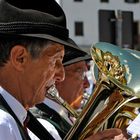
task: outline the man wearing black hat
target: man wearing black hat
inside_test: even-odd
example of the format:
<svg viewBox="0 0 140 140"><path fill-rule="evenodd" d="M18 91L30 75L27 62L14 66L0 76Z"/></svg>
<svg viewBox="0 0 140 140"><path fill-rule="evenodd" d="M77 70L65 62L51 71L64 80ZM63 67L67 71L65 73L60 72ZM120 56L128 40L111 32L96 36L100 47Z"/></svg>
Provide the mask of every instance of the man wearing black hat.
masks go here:
<svg viewBox="0 0 140 140"><path fill-rule="evenodd" d="M32 3L31 7L25 9L21 9L14 6L4 0L0 0L0 140L29 140L30 138L27 133L23 123L27 115L27 110L31 107L43 101L46 95L46 91L57 81L58 82L64 80L64 70L62 65L62 61L64 54L64 45L66 51L70 46L71 50L80 50L74 47L69 40L68 30L66 27L66 20L65 15L61 7L53 0L49 0L45 1L45 7L42 11L42 6L35 8ZM44 137L44 139L49 139L48 137Z"/></svg>
<svg viewBox="0 0 140 140"><path fill-rule="evenodd" d="M48 0L48 4L46 4L46 13L41 12L36 10L23 10L15 7L3 0L0 0L0 68L0 120L0 140L18 140L22 139L26 140L30 139L24 127L23 123L27 115L27 110L34 105L43 101L46 95L46 90L53 84L57 81L59 82L64 79L64 70L62 65L62 61L64 54L64 44L66 47L70 46L73 50L77 49L69 41L68 35L68 31L66 28L66 23L65 16L61 8L56 2L52 0ZM57 10L57 13L54 13L54 10Z"/></svg>

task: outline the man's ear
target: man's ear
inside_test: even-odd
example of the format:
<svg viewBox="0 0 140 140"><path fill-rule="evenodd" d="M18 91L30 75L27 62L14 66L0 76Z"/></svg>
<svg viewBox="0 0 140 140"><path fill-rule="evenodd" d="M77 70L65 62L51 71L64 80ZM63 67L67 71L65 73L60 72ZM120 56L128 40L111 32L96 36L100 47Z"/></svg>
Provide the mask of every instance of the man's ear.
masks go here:
<svg viewBox="0 0 140 140"><path fill-rule="evenodd" d="M29 54L24 46L20 45L18 45L14 46L11 50L10 57L11 62L15 69L17 69L19 71L23 71L24 69L24 67L28 59L29 55Z"/></svg>

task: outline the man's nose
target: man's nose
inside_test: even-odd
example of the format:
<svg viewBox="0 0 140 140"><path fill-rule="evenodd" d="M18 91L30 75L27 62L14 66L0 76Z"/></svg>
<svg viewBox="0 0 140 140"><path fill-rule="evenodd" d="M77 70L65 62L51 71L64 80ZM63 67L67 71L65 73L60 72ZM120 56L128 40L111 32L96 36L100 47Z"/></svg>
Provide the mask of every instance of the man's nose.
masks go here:
<svg viewBox="0 0 140 140"><path fill-rule="evenodd" d="M64 67L62 63L63 62L57 64L57 66L55 76L55 81L58 82L62 82L65 78L65 72Z"/></svg>

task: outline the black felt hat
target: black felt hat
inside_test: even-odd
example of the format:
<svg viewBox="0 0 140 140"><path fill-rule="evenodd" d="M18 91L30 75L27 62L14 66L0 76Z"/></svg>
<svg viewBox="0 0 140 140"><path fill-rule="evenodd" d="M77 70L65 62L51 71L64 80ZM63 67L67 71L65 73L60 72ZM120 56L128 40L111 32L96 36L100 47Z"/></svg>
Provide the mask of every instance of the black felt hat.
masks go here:
<svg viewBox="0 0 140 140"><path fill-rule="evenodd" d="M36 37L48 39L65 45L65 54L63 62L64 65L68 65L76 62L84 60L91 59L90 55L83 51L78 47L74 41L69 38L68 30L66 27L66 18L64 12L60 6L59 6L55 0L42 0L44 1L38 0L30 0L30 4L28 0L9 0L3 1L5 0L0 0L0 33L9 34L23 35L26 36Z"/></svg>
<svg viewBox="0 0 140 140"><path fill-rule="evenodd" d="M69 36L69 32L66 26L66 18L64 12L57 2L54 0L42 0L44 1L39 0L0 0L0 34L7 34L25 36L42 38L51 40L62 44L66 46L70 46L69 49L72 48L77 51L80 50L76 47L70 41ZM29 4L29 1L30 1L31 4Z"/></svg>
<svg viewBox="0 0 140 140"><path fill-rule="evenodd" d="M63 61L64 66L70 65L75 63L78 62L83 61L87 61L92 59L91 56L92 55L90 55L86 52L79 48L77 44L72 40L70 38L70 41L75 47L76 48L79 50L77 51L72 48L68 48L66 49Z"/></svg>

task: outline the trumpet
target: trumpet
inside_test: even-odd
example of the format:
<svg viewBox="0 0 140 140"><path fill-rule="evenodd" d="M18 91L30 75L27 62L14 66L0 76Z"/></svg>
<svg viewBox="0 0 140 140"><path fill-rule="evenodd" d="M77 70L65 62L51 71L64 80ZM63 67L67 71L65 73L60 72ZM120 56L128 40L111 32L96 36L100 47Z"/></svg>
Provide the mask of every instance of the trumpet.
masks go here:
<svg viewBox="0 0 140 140"><path fill-rule="evenodd" d="M139 75L139 71L135 70L137 69L135 68L140 69L139 60L135 57L126 51L119 47L108 43L101 43L103 42L95 44L96 45L91 48L91 53L93 60L98 68L99 69L98 78L95 89L94 89L93 93L85 107L77 119L75 123L68 133L64 139L65 140L71 140L75 139L82 140L102 129L103 126L106 121L116 112L122 107L128 103L139 98L140 96L140 88L139 83L140 83L139 79L140 79Z"/></svg>
<svg viewBox="0 0 140 140"><path fill-rule="evenodd" d="M48 90L46 96L47 97L51 99L56 101L57 102L65 108L66 108L72 117L78 118L79 116L79 114L65 101L59 96L59 93L55 86L56 85L52 85Z"/></svg>

